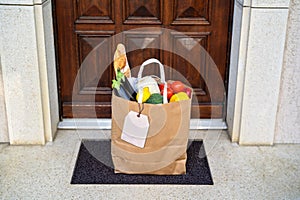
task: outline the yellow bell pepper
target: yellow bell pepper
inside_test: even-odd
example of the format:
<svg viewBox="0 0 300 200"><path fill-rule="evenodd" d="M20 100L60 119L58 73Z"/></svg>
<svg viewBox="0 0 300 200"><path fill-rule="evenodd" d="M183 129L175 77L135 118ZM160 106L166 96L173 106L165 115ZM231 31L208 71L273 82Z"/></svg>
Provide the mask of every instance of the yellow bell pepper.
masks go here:
<svg viewBox="0 0 300 200"><path fill-rule="evenodd" d="M143 103L147 101L151 95L150 90L149 92L149 87L144 87L143 90L143 96L142 101ZM136 98L137 102L139 98L139 96L140 95L138 91Z"/></svg>
<svg viewBox="0 0 300 200"><path fill-rule="evenodd" d="M184 100L188 100L189 99L188 95L184 92L180 92L176 94L175 94L171 97L170 102L174 102Z"/></svg>

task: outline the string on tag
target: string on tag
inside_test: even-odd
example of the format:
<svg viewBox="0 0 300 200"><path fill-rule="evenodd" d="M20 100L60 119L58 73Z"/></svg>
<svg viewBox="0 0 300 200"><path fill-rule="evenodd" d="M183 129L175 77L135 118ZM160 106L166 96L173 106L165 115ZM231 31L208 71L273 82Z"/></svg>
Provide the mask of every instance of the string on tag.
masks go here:
<svg viewBox="0 0 300 200"><path fill-rule="evenodd" d="M139 111L137 117L140 117L141 114L144 109L144 104L142 103L142 108L140 103L138 103Z"/></svg>

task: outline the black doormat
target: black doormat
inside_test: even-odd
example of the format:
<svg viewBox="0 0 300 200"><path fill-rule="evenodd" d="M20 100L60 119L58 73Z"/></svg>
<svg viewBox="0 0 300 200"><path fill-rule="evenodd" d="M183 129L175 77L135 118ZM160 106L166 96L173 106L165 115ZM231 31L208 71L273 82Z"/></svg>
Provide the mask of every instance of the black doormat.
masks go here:
<svg viewBox="0 0 300 200"><path fill-rule="evenodd" d="M114 169L108 166L113 166L111 158L110 147L110 140L104 140L97 141L93 140L83 140L81 144L75 167L73 173L71 184L173 184L196 185L213 185L213 182L204 148L201 148L204 142L200 141L195 141L189 142L189 147L187 153L188 157L186 166L188 172L184 175L139 175L117 174L114 173Z"/></svg>

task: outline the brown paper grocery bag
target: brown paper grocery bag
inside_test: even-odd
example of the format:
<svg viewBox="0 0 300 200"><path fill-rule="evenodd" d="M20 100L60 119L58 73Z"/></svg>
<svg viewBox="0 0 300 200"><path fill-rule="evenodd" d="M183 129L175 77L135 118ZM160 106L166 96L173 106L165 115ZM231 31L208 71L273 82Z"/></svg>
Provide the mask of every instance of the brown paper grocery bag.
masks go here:
<svg viewBox="0 0 300 200"><path fill-rule="evenodd" d="M140 148L121 140L121 135L125 117L129 111L139 111L138 103L121 98L113 94L112 99L112 120L111 143L111 150L112 158L116 173L139 174L177 175L178 174L186 174L186 163L187 155L186 153L189 131L191 104L191 100L187 100L164 104L157 105L153 104L144 104L144 109L142 114L147 115L149 120L149 128L145 146L144 148Z"/></svg>
<svg viewBox="0 0 300 200"><path fill-rule="evenodd" d="M127 100L119 97L114 94L112 96L112 121L111 144L111 150L112 158L116 174L117 173L140 174L174 175L186 173L186 162L187 156L186 152L188 140L190 119L191 103L191 99L176 102L168 103L167 98L167 87L164 88L163 103L165 104L144 104L144 108L141 114L148 116L149 124L148 132L144 148L138 147L126 142L121 139L122 129L124 125L124 120L127 114L131 111L140 112L139 105L137 102ZM165 78L164 68L160 61L152 58L145 61L141 66L138 76L138 80L141 80L144 67L152 63L159 64L161 82L166 85ZM142 89L138 86L140 96L142 96ZM137 100L141 103L142 97Z"/></svg>

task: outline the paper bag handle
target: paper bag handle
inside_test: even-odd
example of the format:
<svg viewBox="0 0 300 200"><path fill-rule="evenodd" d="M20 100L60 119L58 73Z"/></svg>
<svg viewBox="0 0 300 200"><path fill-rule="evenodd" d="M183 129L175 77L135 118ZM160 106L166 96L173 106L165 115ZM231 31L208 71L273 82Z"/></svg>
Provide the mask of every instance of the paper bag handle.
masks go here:
<svg viewBox="0 0 300 200"><path fill-rule="evenodd" d="M160 78L163 83L165 83L165 76L164 67L160 61L154 58L150 58L152 59L149 59L143 62L141 66L139 71L138 76L139 79L142 78L142 74L145 66L153 63L159 64L160 70Z"/></svg>
<svg viewBox="0 0 300 200"><path fill-rule="evenodd" d="M138 79L141 79L142 78L142 74L145 66L153 63L159 64L160 70L160 77L161 81L164 85L163 99L163 103L165 104L168 103L167 96L167 85L165 81L165 76L164 67L162 63L158 60L154 58L151 58L143 62L140 68L138 75Z"/></svg>

